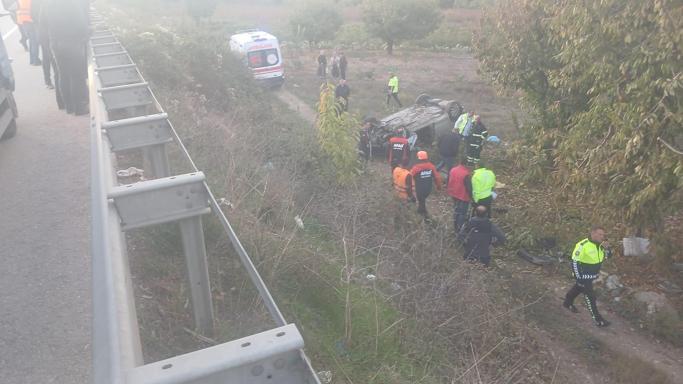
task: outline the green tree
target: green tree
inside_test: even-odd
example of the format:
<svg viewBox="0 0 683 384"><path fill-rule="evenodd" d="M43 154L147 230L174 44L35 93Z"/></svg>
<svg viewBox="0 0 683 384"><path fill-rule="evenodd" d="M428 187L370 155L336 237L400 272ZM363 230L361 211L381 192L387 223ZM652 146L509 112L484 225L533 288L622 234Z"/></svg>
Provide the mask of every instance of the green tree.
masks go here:
<svg viewBox="0 0 683 384"><path fill-rule="evenodd" d="M290 19L290 25L295 35L300 37L309 42L312 46L322 41L326 41L333 40L336 34L343 22L341 15L337 12L333 3L329 1L307 1L299 5Z"/></svg>
<svg viewBox="0 0 683 384"><path fill-rule="evenodd" d="M635 227L658 227L663 216L683 208L683 160L661 144L661 140L680 146L683 141L683 114L682 110L683 82L683 8L680 0L622 0L582 1L507 0L482 21L481 31L475 36L475 50L484 70L491 75L493 81L505 87L522 90L526 101L536 120L523 131L531 153L566 189L580 194L611 211L614 219L623 220Z"/></svg>
<svg viewBox="0 0 683 384"><path fill-rule="evenodd" d="M442 18L438 4L431 0L365 0L363 6L363 20L369 33L381 39L385 42L388 55L392 55L394 46L402 41L423 38L438 27Z"/></svg>
<svg viewBox="0 0 683 384"><path fill-rule="evenodd" d="M359 172L358 142L358 132L359 122L353 116L346 112L342 112L342 107L340 103L335 97L335 88L332 83L322 84L318 106L319 117L317 122L318 138L322 154L328 161L324 171L334 174L336 181L340 184L346 184L352 181Z"/></svg>
<svg viewBox="0 0 683 384"><path fill-rule="evenodd" d="M185 0L187 10L190 15L196 22L198 24L200 23L202 18L208 18L212 16L216 8L217 4L217 0Z"/></svg>

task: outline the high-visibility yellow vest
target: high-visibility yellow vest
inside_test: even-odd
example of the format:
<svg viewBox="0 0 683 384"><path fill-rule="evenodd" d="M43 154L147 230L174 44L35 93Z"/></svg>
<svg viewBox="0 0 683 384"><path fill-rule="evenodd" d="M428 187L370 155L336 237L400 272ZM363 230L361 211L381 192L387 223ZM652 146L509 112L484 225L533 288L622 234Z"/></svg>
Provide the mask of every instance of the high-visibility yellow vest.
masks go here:
<svg viewBox="0 0 683 384"><path fill-rule="evenodd" d="M391 92L394 93L398 93L399 89L399 81L397 76L394 76L389 79L389 81L388 85L391 89Z"/></svg>
<svg viewBox="0 0 683 384"><path fill-rule="evenodd" d="M598 264L603 262L605 255L604 249L586 238L582 240L577 243L572 254L572 260L587 264Z"/></svg>
<svg viewBox="0 0 683 384"><path fill-rule="evenodd" d="M475 203L492 195L493 189L495 185L496 180L495 175L492 171L485 168L479 168L474 171L471 178L473 199Z"/></svg>

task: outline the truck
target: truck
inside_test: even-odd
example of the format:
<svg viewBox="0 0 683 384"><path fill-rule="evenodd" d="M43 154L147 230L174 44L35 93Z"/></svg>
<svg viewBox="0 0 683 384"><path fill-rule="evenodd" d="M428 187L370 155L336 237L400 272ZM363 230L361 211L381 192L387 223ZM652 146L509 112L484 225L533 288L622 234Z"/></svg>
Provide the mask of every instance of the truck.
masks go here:
<svg viewBox="0 0 683 384"><path fill-rule="evenodd" d="M240 58L251 71L255 79L266 86L279 87L284 83L284 68L282 56L279 43L277 38L271 34L257 29L249 29L251 30L238 31L230 37L230 50Z"/></svg>

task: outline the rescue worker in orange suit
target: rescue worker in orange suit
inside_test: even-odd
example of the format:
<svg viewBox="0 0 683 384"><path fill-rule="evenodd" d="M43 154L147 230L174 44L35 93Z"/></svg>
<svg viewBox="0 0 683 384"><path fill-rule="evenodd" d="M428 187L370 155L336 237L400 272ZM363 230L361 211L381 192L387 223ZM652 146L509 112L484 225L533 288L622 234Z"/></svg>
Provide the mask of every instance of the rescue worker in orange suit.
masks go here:
<svg viewBox="0 0 683 384"><path fill-rule="evenodd" d="M407 202L415 202L415 198L413 192L413 178L411 172L404 165L400 164L393 170L393 185L396 192L398 196L402 201Z"/></svg>
<svg viewBox="0 0 683 384"><path fill-rule="evenodd" d="M410 147L408 139L405 136L405 130L403 127L399 127L396 131L396 135L390 138L388 150L388 161L391 167L392 171L400 164L407 168L410 160Z"/></svg>
<svg viewBox="0 0 683 384"><path fill-rule="evenodd" d="M412 167L411 172L413 179L416 198L418 202L418 208L417 212L422 215L427 219L429 218L426 206L426 200L432 191L432 184L436 185L437 190L440 190L442 186L442 182L441 177L435 166L428 160L428 155L426 151L420 151L417 153L418 163Z"/></svg>

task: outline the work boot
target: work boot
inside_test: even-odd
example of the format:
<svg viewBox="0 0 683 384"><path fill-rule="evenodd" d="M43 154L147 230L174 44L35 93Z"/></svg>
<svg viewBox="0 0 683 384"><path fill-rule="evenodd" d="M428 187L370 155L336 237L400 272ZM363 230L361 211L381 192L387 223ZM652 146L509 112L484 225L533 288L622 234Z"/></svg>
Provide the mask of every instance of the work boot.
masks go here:
<svg viewBox="0 0 683 384"><path fill-rule="evenodd" d="M603 318L600 318L595 321L595 325L598 327L608 327L611 323Z"/></svg>
<svg viewBox="0 0 683 384"><path fill-rule="evenodd" d="M578 313L579 312L577 308L572 304L563 303L563 307L568 310L574 313Z"/></svg>

